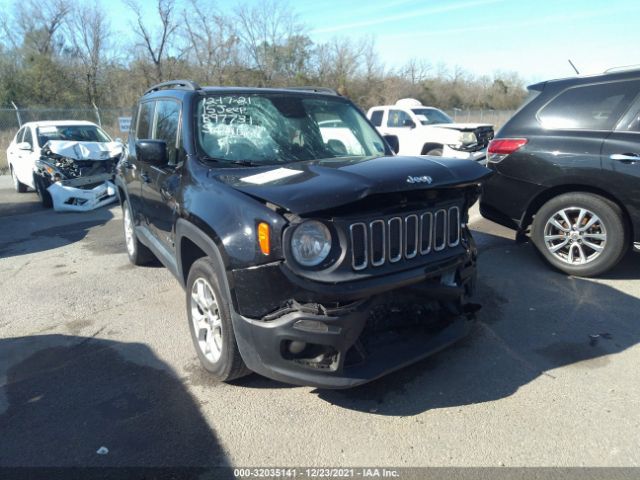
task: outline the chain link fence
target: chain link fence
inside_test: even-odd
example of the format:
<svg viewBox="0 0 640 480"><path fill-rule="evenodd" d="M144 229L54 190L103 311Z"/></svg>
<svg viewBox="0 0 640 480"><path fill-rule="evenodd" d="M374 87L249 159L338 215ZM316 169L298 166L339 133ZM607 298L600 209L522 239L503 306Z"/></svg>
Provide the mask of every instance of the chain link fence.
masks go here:
<svg viewBox="0 0 640 480"><path fill-rule="evenodd" d="M80 109L32 108L17 109L13 108L0 108L0 174L8 173L6 150L21 124L32 121L59 120L87 120L99 124L113 138L119 137L126 138L126 132L120 132L118 120L119 117L130 117L132 108L84 108ZM459 109L446 110L446 112L455 122L468 123L484 123L493 124L496 131L511 117L514 112L510 110L477 109L473 110Z"/></svg>
<svg viewBox="0 0 640 480"><path fill-rule="evenodd" d="M456 123L483 123L492 124L496 131L516 112L512 110L474 109L450 109L452 110L444 110Z"/></svg>

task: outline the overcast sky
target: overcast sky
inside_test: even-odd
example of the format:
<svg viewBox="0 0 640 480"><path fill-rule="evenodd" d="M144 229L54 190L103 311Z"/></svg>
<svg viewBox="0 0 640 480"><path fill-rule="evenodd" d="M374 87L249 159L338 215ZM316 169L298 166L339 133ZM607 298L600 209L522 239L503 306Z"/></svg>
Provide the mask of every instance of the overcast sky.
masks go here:
<svg viewBox="0 0 640 480"><path fill-rule="evenodd" d="M567 59L571 58L582 73L596 73L613 66L640 64L640 51L637 32L640 21L640 0L340 0L300 1L289 3L309 29L309 34L314 41L326 41L335 36L358 37L373 35L382 61L389 67L398 66L412 58L424 59L433 64L444 62L451 67L458 65L476 74L490 74L497 70L518 72L529 82L573 75ZM110 13L113 26L124 33L132 18L122 0L100 0ZM238 2L234 0L220 0L215 3L224 12L231 12ZM144 0L144 10L153 17L154 0ZM0 5L14 3L10 0L0 0ZM187 3L177 0L179 6Z"/></svg>

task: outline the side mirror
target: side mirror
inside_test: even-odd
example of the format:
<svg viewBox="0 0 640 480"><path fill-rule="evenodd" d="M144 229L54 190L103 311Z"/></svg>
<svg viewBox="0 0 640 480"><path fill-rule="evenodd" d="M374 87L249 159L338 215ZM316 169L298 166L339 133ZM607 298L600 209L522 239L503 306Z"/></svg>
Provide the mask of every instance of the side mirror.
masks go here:
<svg viewBox="0 0 640 480"><path fill-rule="evenodd" d="M17 148L20 150L27 151L32 151L33 149L31 144L27 142L21 142L17 144Z"/></svg>
<svg viewBox="0 0 640 480"><path fill-rule="evenodd" d="M384 135L383 137L386 142L393 152L397 154L399 150L399 140L397 136L393 135Z"/></svg>
<svg viewBox="0 0 640 480"><path fill-rule="evenodd" d="M416 125L415 124L411 119L405 119L403 123L403 127L415 128Z"/></svg>
<svg viewBox="0 0 640 480"><path fill-rule="evenodd" d="M153 166L162 166L166 165L168 161L167 156L167 149L166 142L162 140L137 140L135 146L136 156L139 162Z"/></svg>
<svg viewBox="0 0 640 480"><path fill-rule="evenodd" d="M124 143L120 137L116 137L114 141L121 144L125 144Z"/></svg>

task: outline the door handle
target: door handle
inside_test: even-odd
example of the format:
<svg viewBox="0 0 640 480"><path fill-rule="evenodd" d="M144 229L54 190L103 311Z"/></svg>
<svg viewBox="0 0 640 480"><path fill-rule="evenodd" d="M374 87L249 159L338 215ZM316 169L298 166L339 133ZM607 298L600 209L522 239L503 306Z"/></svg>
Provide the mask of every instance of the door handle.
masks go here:
<svg viewBox="0 0 640 480"><path fill-rule="evenodd" d="M640 155L632 153L626 153L622 154L614 154L610 155L610 159L623 162L631 163L636 162L640 162Z"/></svg>

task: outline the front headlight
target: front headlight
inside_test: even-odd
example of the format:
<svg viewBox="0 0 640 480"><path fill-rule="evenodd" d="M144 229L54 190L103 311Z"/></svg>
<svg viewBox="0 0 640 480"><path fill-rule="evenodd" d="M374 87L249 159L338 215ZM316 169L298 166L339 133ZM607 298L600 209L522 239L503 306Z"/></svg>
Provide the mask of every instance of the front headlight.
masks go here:
<svg viewBox="0 0 640 480"><path fill-rule="evenodd" d="M312 220L300 224L295 229L291 237L291 248L294 259L301 265L307 267L317 266L325 260L330 253L332 241L329 229L322 223L318 221Z"/></svg>
<svg viewBox="0 0 640 480"><path fill-rule="evenodd" d="M474 132L462 132L460 138L460 142L464 145L473 144L477 142L477 140L476 136Z"/></svg>

